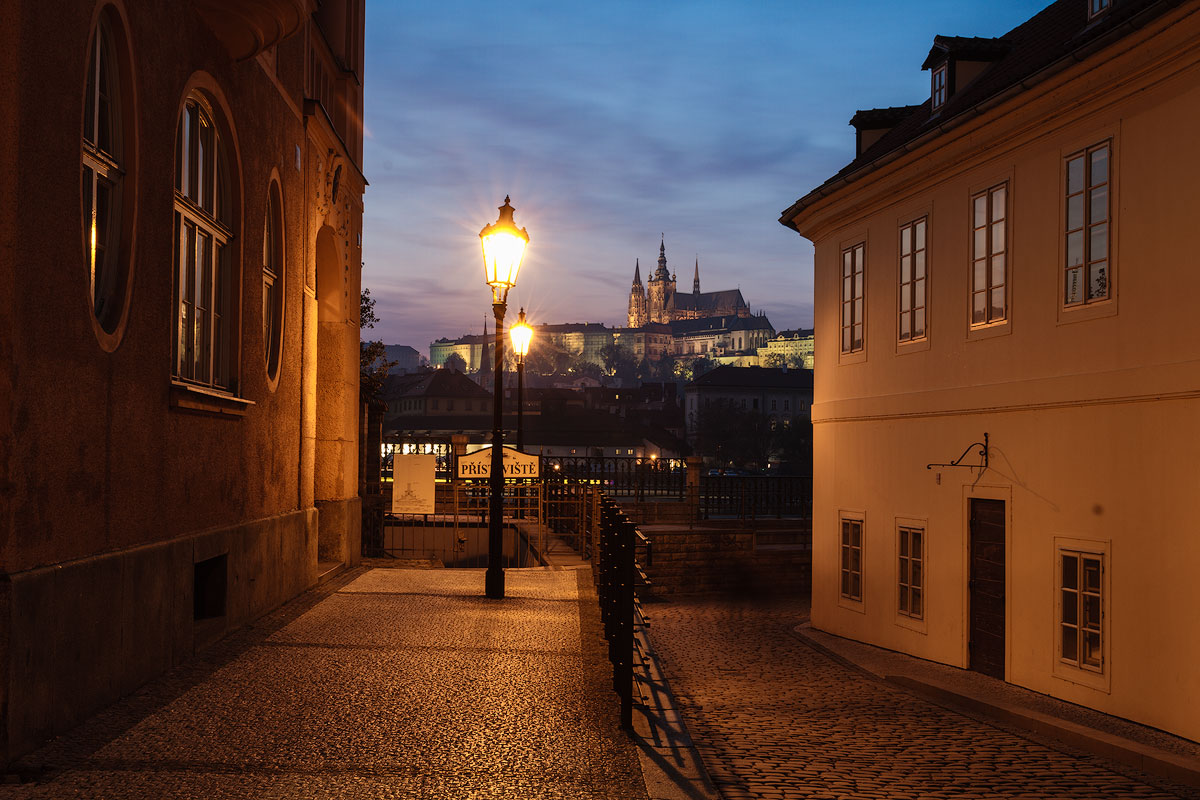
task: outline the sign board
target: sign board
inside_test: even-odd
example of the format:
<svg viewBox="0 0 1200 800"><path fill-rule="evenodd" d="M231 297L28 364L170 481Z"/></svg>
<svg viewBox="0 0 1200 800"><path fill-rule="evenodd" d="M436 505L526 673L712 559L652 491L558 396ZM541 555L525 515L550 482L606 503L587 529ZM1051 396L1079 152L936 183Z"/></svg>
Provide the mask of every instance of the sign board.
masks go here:
<svg viewBox="0 0 1200 800"><path fill-rule="evenodd" d="M538 478L540 474L540 458L536 455L523 454L511 447L503 447L503 469L505 478ZM457 477L463 479L490 479L492 453L490 447L475 452L461 456L457 460Z"/></svg>
<svg viewBox="0 0 1200 800"><path fill-rule="evenodd" d="M436 456L432 454L412 454L404 455L396 454L393 459L392 514L435 514L435 480Z"/></svg>

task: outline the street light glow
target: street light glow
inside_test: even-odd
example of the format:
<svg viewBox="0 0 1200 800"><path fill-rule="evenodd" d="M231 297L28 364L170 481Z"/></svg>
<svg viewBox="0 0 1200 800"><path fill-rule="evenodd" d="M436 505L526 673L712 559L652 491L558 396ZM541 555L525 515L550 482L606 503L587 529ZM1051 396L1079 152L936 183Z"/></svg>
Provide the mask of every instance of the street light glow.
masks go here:
<svg viewBox="0 0 1200 800"><path fill-rule="evenodd" d="M507 195L504 205L499 208L500 215L496 222L485 226L480 233L481 244L483 252L485 273L485 281L492 287L494 302L504 302L508 289L515 285L525 249L529 239L526 229L517 227L513 219L514 210L510 203L510 199Z"/></svg>
<svg viewBox="0 0 1200 800"><path fill-rule="evenodd" d="M524 309L521 309L518 318L518 322L510 328L510 334L514 353L517 357L519 363L528 353L533 333L533 329L526 322Z"/></svg>

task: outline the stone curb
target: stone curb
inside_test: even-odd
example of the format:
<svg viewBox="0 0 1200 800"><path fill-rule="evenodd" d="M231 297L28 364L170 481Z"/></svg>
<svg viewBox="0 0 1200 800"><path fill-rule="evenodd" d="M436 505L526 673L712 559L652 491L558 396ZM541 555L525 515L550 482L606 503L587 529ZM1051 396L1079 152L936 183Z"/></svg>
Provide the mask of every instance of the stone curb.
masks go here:
<svg viewBox="0 0 1200 800"><path fill-rule="evenodd" d="M645 786L651 800L721 800L722 796L709 777L699 753L691 739L682 716L675 707L674 696L645 630L640 628L636 633L639 658L635 659L634 670L635 689L641 696L641 702L634 702L634 728L630 735L638 749Z"/></svg>
<svg viewBox="0 0 1200 800"><path fill-rule="evenodd" d="M940 704L953 706L991 717L1005 723L1049 737L1075 748L1184 785L1200 787L1200 761L1183 757L1072 722L1030 710L983 700L954 692L943 687L927 683L905 676L890 676L884 676L885 681L921 695Z"/></svg>
<svg viewBox="0 0 1200 800"><path fill-rule="evenodd" d="M1032 710L959 693L938 685L906 676L880 675L816 641L806 633L807 619L791 631L806 643L836 661L891 685L916 694L952 710L967 711L1055 740L1081 751L1132 767L1142 772L1185 785L1200 788L1200 760L1181 756L1073 722Z"/></svg>

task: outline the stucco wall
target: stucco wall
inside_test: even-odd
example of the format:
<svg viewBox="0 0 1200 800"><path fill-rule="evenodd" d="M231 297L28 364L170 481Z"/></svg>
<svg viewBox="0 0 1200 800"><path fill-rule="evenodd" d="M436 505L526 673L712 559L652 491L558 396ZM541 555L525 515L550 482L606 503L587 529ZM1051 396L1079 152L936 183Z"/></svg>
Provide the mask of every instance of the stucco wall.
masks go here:
<svg viewBox="0 0 1200 800"><path fill-rule="evenodd" d="M969 666L968 506L972 495L1006 500L1006 680L1199 740L1197 657L1199 589L1191 578L1200 562L1192 500L1198 488L1192 448L1200 438L1200 338L1195 335L1191 301L1200 288L1190 243L1200 166L1192 140L1200 118L1199 23L1196 3L1187 3L1083 64L1071 67L809 207L797 221L816 246L816 322L813 622L819 628L958 666ZM1112 297L1081 309L1064 309L1062 299L1064 232L1064 158L1106 140L1112 153ZM1105 553L1104 670L1099 676L1063 664L1058 657L1056 543L1082 539ZM1003 181L1009 188L1009 305L1006 323L977 331L970 328L970 196ZM913 345L897 344L898 226L924 215L929 225L928 339ZM924 620L913 621L897 613L897 519L926 524L927 590ZM866 242L865 353L840 354L841 250ZM863 515L863 603L839 596L839 513ZM949 462L988 432L991 462L985 473L958 468L925 469L927 462Z"/></svg>

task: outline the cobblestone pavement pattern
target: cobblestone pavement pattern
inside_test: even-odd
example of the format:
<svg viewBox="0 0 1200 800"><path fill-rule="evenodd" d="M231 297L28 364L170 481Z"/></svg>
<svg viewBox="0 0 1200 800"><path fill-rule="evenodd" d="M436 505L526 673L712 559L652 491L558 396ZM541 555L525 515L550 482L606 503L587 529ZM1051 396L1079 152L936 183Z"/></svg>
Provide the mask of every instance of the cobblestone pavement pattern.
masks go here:
<svg viewBox="0 0 1200 800"><path fill-rule="evenodd" d="M25 760L27 783L0 787L0 798L205 798L646 798L636 748L619 726L618 705L592 598L579 601L587 571L508 570L505 601L483 599L483 571L375 569L355 572L335 585L314 591L207 650L201 657L147 686Z"/></svg>
<svg viewBox="0 0 1200 800"><path fill-rule="evenodd" d="M661 660L690 733L715 784L727 800L807 798L1196 798L1198 790L1173 785L1082 753L946 709L896 689L868 674L829 657L791 632L808 614L807 601L684 600L649 605L651 641Z"/></svg>

